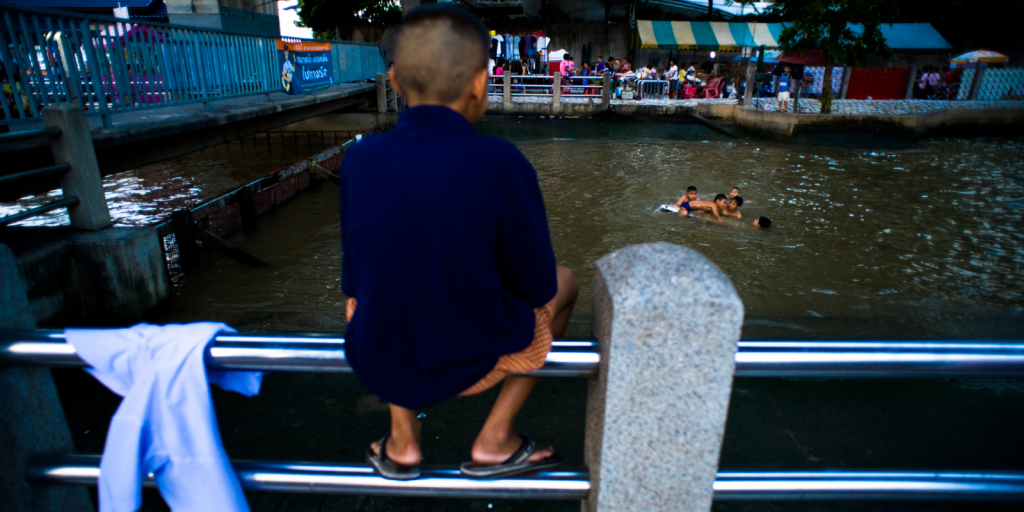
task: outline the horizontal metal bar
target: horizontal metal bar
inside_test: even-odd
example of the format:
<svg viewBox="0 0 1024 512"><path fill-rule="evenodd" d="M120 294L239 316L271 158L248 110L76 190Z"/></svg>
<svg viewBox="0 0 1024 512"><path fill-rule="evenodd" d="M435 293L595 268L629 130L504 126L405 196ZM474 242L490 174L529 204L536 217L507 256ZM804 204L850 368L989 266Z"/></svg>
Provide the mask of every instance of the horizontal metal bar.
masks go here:
<svg viewBox="0 0 1024 512"><path fill-rule="evenodd" d="M463 477L457 468L422 468L422 478L409 481L388 480L378 476L370 466L297 462L233 461L232 464L243 488L251 491L328 494L382 495L411 497L576 500L587 498L590 488L589 478L586 472L554 471L503 479L472 479ZM37 485L62 484L95 485L100 475L99 456L76 455L72 456L37 458L30 460L26 468L26 480ZM152 475L148 475L143 485L155 486Z"/></svg>
<svg viewBox="0 0 1024 512"><path fill-rule="evenodd" d="M221 334L209 348L207 363L210 368L225 370L311 372L322 373L352 373L345 357L344 338L324 335L299 335ZM0 365L39 365L63 367L86 367L85 363L77 356L72 345L65 342L63 331L0 331ZM599 360L595 342L588 340L556 340L544 366L533 375L553 377L586 377L595 373Z"/></svg>
<svg viewBox="0 0 1024 512"><path fill-rule="evenodd" d="M746 377L1013 377L1024 376L1024 340L972 341L752 341L740 340L736 357L736 375Z"/></svg>
<svg viewBox="0 0 1024 512"><path fill-rule="evenodd" d="M1024 375L1024 340L990 341L744 341L739 341L736 356L736 375L742 377L1018 377ZM342 337L311 334L224 334L217 337L209 352L209 364L212 368L232 370L349 373ZM25 364L84 367L71 345L65 343L63 331L0 331L0 364ZM597 342L592 340L556 340L543 368L534 373L541 376L584 377L595 373L600 361Z"/></svg>
<svg viewBox="0 0 1024 512"><path fill-rule="evenodd" d="M75 196L70 197L54 201L35 208L20 212L6 217L0 218L0 226L3 226L42 214L56 209L73 206L79 204L79 199Z"/></svg>
<svg viewBox="0 0 1024 512"><path fill-rule="evenodd" d="M424 468L422 478L402 482L380 478L369 466L298 462L232 461L233 466L244 489L254 491L323 494L345 494L451 498L531 499L556 499L577 500L586 498L590 490L589 473L582 471L554 471L507 479L479 480L462 477L456 468ZM740 472L726 471L717 473L714 485L714 499L719 501L764 500L950 500L973 501L989 500L1024 501L1024 472L964 471L902 471ZM76 455L31 458L26 468L26 480L37 485L67 484L95 485L100 475L100 456ZM155 486L151 474L143 485Z"/></svg>
<svg viewBox="0 0 1024 512"><path fill-rule="evenodd" d="M0 176L0 185L7 185L14 182L32 179L37 179L53 175L57 175L65 173L70 170L70 165L65 162L46 167L8 175Z"/></svg>
<svg viewBox="0 0 1024 512"><path fill-rule="evenodd" d="M61 135L61 129L58 127L50 127L46 128L11 132L0 134L0 144L11 143L40 138L49 138L56 137Z"/></svg>
<svg viewBox="0 0 1024 512"><path fill-rule="evenodd" d="M1024 472L964 471L921 472L903 471L856 472L852 471L823 471L819 472L718 472L714 487L714 499L719 501L762 500L898 500L979 501L983 500L1024 501Z"/></svg>

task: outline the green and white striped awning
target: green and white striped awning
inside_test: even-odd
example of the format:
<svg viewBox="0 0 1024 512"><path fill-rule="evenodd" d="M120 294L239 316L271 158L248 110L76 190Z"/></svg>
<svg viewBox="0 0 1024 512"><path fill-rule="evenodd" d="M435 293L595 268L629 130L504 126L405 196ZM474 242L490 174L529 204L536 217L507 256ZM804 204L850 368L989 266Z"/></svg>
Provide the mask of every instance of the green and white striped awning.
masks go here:
<svg viewBox="0 0 1024 512"><path fill-rule="evenodd" d="M782 23L709 22L663 21L637 20L637 28L640 40L640 47L646 49L673 49L735 51L742 47L765 46L771 48L778 47L778 38L785 27Z"/></svg>

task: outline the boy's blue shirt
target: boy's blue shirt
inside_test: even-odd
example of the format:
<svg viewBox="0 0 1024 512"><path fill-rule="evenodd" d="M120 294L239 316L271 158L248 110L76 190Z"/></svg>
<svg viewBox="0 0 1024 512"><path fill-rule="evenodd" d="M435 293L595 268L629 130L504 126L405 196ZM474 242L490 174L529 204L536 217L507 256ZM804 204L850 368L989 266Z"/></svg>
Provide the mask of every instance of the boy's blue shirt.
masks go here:
<svg viewBox="0 0 1024 512"><path fill-rule="evenodd" d="M390 403L414 409L436 404L467 389L492 370L499 356L524 350L533 340L535 319L533 309L549 302L557 291L555 260L537 175L529 161L510 142L477 134L470 123L458 113L442 105L408 108L395 128L385 134L364 139L347 151L340 173L340 205L343 252L342 289L347 296L356 298L358 306L346 332L346 356L358 377L371 391Z"/></svg>
<svg viewBox="0 0 1024 512"><path fill-rule="evenodd" d="M785 74L780 75L779 88L779 92L788 92L790 88L791 75L787 73L783 73Z"/></svg>

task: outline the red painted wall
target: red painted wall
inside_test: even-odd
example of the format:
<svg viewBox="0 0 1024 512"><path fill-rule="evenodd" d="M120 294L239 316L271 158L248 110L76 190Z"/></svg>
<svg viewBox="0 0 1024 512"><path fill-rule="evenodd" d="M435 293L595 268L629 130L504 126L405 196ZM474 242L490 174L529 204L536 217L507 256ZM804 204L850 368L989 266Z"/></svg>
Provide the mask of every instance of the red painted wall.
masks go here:
<svg viewBox="0 0 1024 512"><path fill-rule="evenodd" d="M909 77L909 68L854 68L851 74L846 99L865 99L869 96L875 100L904 100Z"/></svg>

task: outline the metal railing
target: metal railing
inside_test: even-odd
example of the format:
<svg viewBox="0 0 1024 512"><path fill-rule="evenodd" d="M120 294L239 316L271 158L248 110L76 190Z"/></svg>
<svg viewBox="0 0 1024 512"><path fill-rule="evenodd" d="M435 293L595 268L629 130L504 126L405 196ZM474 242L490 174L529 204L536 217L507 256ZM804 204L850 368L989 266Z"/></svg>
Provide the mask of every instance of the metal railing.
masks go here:
<svg viewBox="0 0 1024 512"><path fill-rule="evenodd" d="M607 75L582 76L578 75L569 77L560 77L558 86L559 94L571 98L602 98L603 81L611 79ZM555 77L547 75L510 75L509 96L553 97L555 90ZM488 94L500 97L504 92L504 75L489 75L489 81Z"/></svg>
<svg viewBox="0 0 1024 512"><path fill-rule="evenodd" d="M923 341L743 341L737 342L736 377L1018 377L1024 374L1024 341L1010 340L1003 342ZM222 334L217 336L209 351L208 364L213 368L225 370L351 373L345 354L344 338L303 334ZM86 364L77 356L73 347L64 341L63 331L38 330L0 333L0 364L27 364L69 367L82 367ZM597 342L590 340L556 340L543 368L534 373L541 376L586 377L593 376L601 362Z"/></svg>
<svg viewBox="0 0 1024 512"><path fill-rule="evenodd" d="M819 377L1018 377L1024 374L1024 341L1008 340L1004 342L940 341L739 341L735 358L737 376L762 377L814 376ZM243 489L270 492L440 497L580 500L591 494L591 475L585 471L553 471L512 478L481 480L463 477L456 468L424 468L422 478L409 481L384 480L367 465L265 461L232 461ZM1024 500L1024 472L996 471L718 471L713 486L715 500ZM207 364L211 369L351 373L344 353L344 339L338 336L301 334L232 334L218 335L208 351ZM71 367L86 366L60 331L0 331L0 365L24 364ZM25 480L38 485L57 484L95 485L100 475L98 455L40 456L28 461ZM601 362L598 343L591 340L556 340L543 368L534 374L543 376L588 377L595 375ZM151 474L145 485L154 486Z"/></svg>
<svg viewBox="0 0 1024 512"><path fill-rule="evenodd" d="M639 99L665 99L668 95L669 82L664 80L637 80L636 83Z"/></svg>
<svg viewBox="0 0 1024 512"><path fill-rule="evenodd" d="M208 108L212 100L275 92L282 88L276 38L159 23L141 22L43 9L4 8L0 8L0 65L7 80L0 124L38 122L42 108L55 103L77 102L91 115L101 115L106 128L112 127L111 115L118 112L200 102ZM368 79L387 69L378 46L365 43L326 41L330 43L335 83Z"/></svg>
<svg viewBox="0 0 1024 512"><path fill-rule="evenodd" d="M252 491L327 494L383 495L412 497L577 500L588 498L591 488L589 474L583 471L551 471L518 477L486 480L464 478L457 469L424 468L420 479L408 481L387 480L377 475L371 467L364 465L262 461L233 461L232 465L243 489ZM925 472L789 471L785 472L718 472L713 487L715 501L792 500L1016 500L1024 500L1024 472ZM78 455L74 456L38 457L30 460L26 469L26 480L37 485L62 484L95 485L100 475L100 456ZM149 475L143 485L155 488L153 476Z"/></svg>

